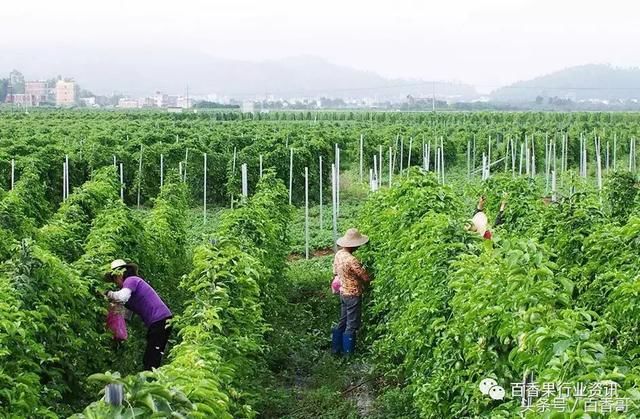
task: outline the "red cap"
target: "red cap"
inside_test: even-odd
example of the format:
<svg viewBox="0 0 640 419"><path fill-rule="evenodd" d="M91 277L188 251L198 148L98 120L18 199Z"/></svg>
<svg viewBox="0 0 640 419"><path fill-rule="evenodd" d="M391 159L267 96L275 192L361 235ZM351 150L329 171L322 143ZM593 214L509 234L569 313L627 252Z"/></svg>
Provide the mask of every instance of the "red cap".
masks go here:
<svg viewBox="0 0 640 419"><path fill-rule="evenodd" d="M483 236L484 239L491 240L492 238L492 232L491 234L490 230L486 230Z"/></svg>

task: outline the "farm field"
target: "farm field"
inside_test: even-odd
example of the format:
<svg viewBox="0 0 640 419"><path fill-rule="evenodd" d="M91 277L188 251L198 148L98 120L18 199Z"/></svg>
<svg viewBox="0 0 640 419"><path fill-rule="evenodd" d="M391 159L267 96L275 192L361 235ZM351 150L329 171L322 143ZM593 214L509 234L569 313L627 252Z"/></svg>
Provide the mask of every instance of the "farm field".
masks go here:
<svg viewBox="0 0 640 419"><path fill-rule="evenodd" d="M237 113L186 114L63 111L0 114L0 289L0 417L58 418L158 417L281 418L637 417L640 413L639 302L640 203L635 143L640 134L639 113L277 113L249 115ZM116 346L105 326L107 306L102 294L112 286L102 281L111 261L121 258L133 261L174 312L173 333L162 368L141 373L145 328L137 317L128 322L129 339ZM330 329L339 317L339 299L329 290L334 237L355 226L371 240L355 254L374 277L365 294L362 325L354 358L338 358L330 354ZM486 213L492 222L505 199L504 223L492 229L491 241L465 230L480 196L486 196ZM124 384L126 402L118 408L107 405L99 391L112 383ZM479 389L487 378L504 390L504 398L493 398Z"/></svg>

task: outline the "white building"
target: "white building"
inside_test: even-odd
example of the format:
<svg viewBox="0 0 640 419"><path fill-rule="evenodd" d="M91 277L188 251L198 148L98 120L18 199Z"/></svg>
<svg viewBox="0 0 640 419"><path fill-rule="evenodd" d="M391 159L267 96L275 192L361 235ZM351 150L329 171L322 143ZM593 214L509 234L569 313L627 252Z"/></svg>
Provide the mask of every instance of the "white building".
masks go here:
<svg viewBox="0 0 640 419"><path fill-rule="evenodd" d="M255 110L255 106L254 102L250 101L245 101L242 103L241 110L244 113L253 113Z"/></svg>
<svg viewBox="0 0 640 419"><path fill-rule="evenodd" d="M157 91L154 96L155 102L155 106L159 107L160 108L167 107L168 105L168 95L163 93L159 91Z"/></svg>
<svg viewBox="0 0 640 419"><path fill-rule="evenodd" d="M120 98L118 102L118 108L128 109L132 109L139 108L139 101L136 99L124 98Z"/></svg>
<svg viewBox="0 0 640 419"><path fill-rule="evenodd" d="M81 98L80 100L83 105L87 107L98 107L98 105L96 103L96 98L94 97L88 97L84 98Z"/></svg>
<svg viewBox="0 0 640 419"><path fill-rule="evenodd" d="M192 98L190 98L181 96L177 98L176 102L176 106L180 108L187 109L191 108L192 106Z"/></svg>

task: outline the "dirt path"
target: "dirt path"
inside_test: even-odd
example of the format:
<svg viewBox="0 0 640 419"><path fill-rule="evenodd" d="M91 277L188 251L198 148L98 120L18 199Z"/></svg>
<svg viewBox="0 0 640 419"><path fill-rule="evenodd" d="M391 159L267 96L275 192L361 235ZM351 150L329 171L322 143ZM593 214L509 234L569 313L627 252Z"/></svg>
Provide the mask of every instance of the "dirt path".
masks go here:
<svg viewBox="0 0 640 419"><path fill-rule="evenodd" d="M375 398L371 387L374 381L371 377L371 369L370 365L364 362L358 362L351 366L351 369L350 373L352 382L348 388L343 392L343 396L348 400L350 400L355 403L359 416L363 418L369 417L373 411L374 400Z"/></svg>
<svg viewBox="0 0 640 419"><path fill-rule="evenodd" d="M326 256L334 254L333 253L333 249L329 248L325 249L317 249L312 252L311 251L310 258L317 258ZM304 255L296 253L291 253L287 258L289 262L291 262L304 259Z"/></svg>
<svg viewBox="0 0 640 419"><path fill-rule="evenodd" d="M314 258L307 260L296 258L290 261L290 268L287 274L290 284L286 312L290 314L280 318L274 325L274 333L278 336L281 347L286 348L279 368L276 393L283 398L262 417L275 418L304 419L318 418L353 419L371 417L374 405L373 382L370 378L370 367L362 356L356 355L349 360L331 354L330 330L339 315L339 299L331 293L328 284L332 271L331 248L314 252Z"/></svg>

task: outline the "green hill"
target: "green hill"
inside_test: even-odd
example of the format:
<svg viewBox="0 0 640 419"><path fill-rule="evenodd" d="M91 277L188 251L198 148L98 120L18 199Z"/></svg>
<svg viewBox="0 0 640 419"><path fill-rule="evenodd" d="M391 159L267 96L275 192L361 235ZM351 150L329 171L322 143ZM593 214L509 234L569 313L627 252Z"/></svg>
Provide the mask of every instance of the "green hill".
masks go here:
<svg viewBox="0 0 640 419"><path fill-rule="evenodd" d="M521 81L498 89L491 93L491 100L505 102L533 102L542 98L555 98L570 99L574 101L595 100L607 100L607 101L640 99L640 68L619 68L608 65L594 64L590 64L568 68L526 81Z"/></svg>

